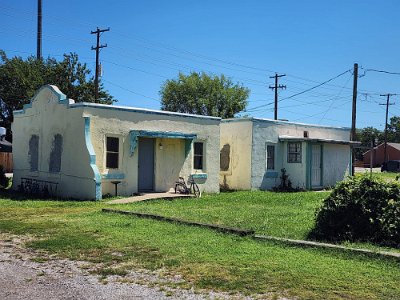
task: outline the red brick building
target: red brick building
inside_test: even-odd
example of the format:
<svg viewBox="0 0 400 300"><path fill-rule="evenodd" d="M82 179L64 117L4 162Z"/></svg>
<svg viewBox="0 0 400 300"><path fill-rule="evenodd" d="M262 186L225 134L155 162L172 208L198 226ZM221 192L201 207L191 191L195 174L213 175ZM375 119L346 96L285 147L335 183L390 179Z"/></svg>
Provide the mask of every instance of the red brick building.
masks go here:
<svg viewBox="0 0 400 300"><path fill-rule="evenodd" d="M372 161L373 167L380 167L384 161L384 143L382 143L374 148L371 152L371 150L366 151L363 155L363 159L364 167L370 167L370 156L372 151ZM400 160L400 143L387 143L387 160Z"/></svg>

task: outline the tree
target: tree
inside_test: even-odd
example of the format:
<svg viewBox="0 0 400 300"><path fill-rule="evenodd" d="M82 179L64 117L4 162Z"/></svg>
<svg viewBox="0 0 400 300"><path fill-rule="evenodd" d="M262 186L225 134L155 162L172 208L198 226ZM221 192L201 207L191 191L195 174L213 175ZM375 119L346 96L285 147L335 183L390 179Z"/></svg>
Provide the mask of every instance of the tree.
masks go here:
<svg viewBox="0 0 400 300"><path fill-rule="evenodd" d="M396 116L390 118L390 123L389 123L387 128L388 134L388 142L392 142L399 143L400 141L400 117Z"/></svg>
<svg viewBox="0 0 400 300"><path fill-rule="evenodd" d="M223 75L219 76L211 76L204 73L199 73L193 72L189 75L179 74L177 79L167 80L163 85L160 92L161 98L161 109L178 112L214 116L225 118L232 118L238 113L246 108L247 104L247 99L249 95L249 89L246 88L239 84L235 84L228 78Z"/></svg>
<svg viewBox="0 0 400 300"><path fill-rule="evenodd" d="M29 57L25 60L19 57L8 58L5 52L0 50L0 126L10 129L13 118L12 111L22 109L23 105L29 102L37 89L46 84L52 84L58 86L63 93L77 102L94 102L94 81L93 76L90 76L90 71L85 63L79 62L78 55L74 53L64 54L63 60L59 61L53 58L41 59L39 60L32 56ZM100 103L111 104L116 100L100 85L99 90Z"/></svg>

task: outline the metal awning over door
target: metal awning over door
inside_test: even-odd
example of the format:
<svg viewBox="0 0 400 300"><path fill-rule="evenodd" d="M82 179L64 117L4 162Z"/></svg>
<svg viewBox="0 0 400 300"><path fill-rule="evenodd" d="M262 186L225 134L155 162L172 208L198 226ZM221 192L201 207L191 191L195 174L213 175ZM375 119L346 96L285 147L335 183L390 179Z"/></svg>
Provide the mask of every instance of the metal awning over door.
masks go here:
<svg viewBox="0 0 400 300"><path fill-rule="evenodd" d="M185 156L187 156L190 151L193 140L197 138L197 134L189 133L174 132L166 131L157 131L137 130L131 130L129 134L130 138L130 157L134 154L138 144L138 137L157 138L163 138L184 139L185 141Z"/></svg>

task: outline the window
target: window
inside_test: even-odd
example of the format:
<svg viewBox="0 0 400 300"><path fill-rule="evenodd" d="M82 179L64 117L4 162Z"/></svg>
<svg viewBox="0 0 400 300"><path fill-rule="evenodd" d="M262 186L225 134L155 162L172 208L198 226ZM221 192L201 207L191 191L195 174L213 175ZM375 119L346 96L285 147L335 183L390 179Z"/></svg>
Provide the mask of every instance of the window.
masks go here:
<svg viewBox="0 0 400 300"><path fill-rule="evenodd" d="M302 146L301 142L289 142L288 145L288 163L301 163L302 159L301 158Z"/></svg>
<svg viewBox="0 0 400 300"><path fill-rule="evenodd" d="M39 136L37 135L32 135L29 141L29 152L28 152L30 167L30 171L38 171L39 147Z"/></svg>
<svg viewBox="0 0 400 300"><path fill-rule="evenodd" d="M194 145L194 169L197 170L202 170L203 168L203 143L201 142L195 142Z"/></svg>
<svg viewBox="0 0 400 300"><path fill-rule="evenodd" d="M52 148L50 155L49 168L49 172L53 173L57 173L60 172L61 168L61 160L63 145L63 139L61 135L57 133L54 137L53 141Z"/></svg>
<svg viewBox="0 0 400 300"><path fill-rule="evenodd" d="M115 137L107 137L106 140L106 168L117 169L119 166L119 138Z"/></svg>
<svg viewBox="0 0 400 300"><path fill-rule="evenodd" d="M273 145L267 145L266 150L266 166L267 170L274 170L275 168L275 146Z"/></svg>

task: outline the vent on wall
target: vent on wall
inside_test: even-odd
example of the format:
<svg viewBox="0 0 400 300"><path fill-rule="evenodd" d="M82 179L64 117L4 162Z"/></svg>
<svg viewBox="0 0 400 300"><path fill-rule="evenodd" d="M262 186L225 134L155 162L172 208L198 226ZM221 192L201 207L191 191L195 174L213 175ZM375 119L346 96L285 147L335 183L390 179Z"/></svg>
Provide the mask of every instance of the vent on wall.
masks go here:
<svg viewBox="0 0 400 300"><path fill-rule="evenodd" d="M303 134L304 138L308 138L309 136L309 132L308 131L304 131Z"/></svg>

